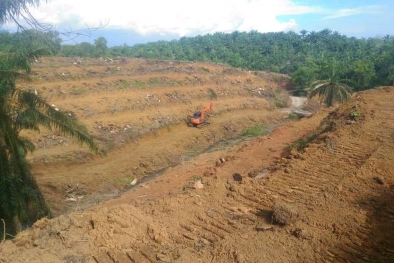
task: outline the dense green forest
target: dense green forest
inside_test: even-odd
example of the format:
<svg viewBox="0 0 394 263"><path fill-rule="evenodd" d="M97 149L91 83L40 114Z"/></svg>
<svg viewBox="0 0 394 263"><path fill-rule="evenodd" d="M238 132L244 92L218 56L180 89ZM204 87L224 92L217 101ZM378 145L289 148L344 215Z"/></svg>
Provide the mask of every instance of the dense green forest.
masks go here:
<svg viewBox="0 0 394 263"><path fill-rule="evenodd" d="M392 85L394 81L394 37L390 36L361 39L353 37L349 37L327 29L317 32L308 32L303 30L298 33L293 32L261 33L254 31L249 32L217 33L193 37L183 37L178 40L168 41L161 41L144 44L137 44L133 46L125 45L108 48L106 38L100 37L92 43L84 42L74 45L60 45L55 33L51 38L59 56L100 57L99 56L149 58L167 60L176 60L216 62L255 71L263 70L287 74L291 76L294 90L296 94L305 94L307 89L316 81L327 79L332 75L332 70L336 71L336 78L346 80L355 92L383 85Z"/></svg>

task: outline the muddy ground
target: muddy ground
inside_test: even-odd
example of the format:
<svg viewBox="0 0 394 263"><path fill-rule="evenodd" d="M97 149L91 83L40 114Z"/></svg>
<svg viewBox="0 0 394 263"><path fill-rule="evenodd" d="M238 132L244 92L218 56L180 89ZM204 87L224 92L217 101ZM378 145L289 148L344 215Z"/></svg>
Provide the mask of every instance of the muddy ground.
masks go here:
<svg viewBox="0 0 394 263"><path fill-rule="evenodd" d="M30 157L40 185L57 213L62 215L54 219L42 219L13 239L0 244L0 262L253 262L391 262L394 255L394 209L392 201L394 196L394 103L394 88L388 87L353 95L353 99L336 110L323 110L309 117L296 122L288 120L288 112L276 109L284 99L261 93L271 87L276 95L282 94L278 76L253 74L217 65L198 64L197 68L205 68L199 78L208 73L219 75L230 72L226 84L210 84L196 92L199 81L192 87L180 85L178 93L184 88L189 92L191 102L166 102L168 107L150 106L140 109L126 109L128 103L121 103L123 111L112 113L104 112L110 106L94 104L103 96L114 96L119 103L138 91L141 104L146 94L157 94L161 104L166 95L160 92L163 87L105 91L96 91L97 98L89 100L95 93L71 95L63 87L58 91L67 93L64 97L44 93L58 108L72 111L95 133L102 147L106 147L107 155L103 157L92 156L66 138L66 143L43 147ZM184 115L204 105L210 93L203 95L207 88L215 89L217 111L210 119L212 125L201 130L187 127L182 121ZM138 117L146 121L138 136L122 140L120 128L131 126ZM244 130L255 125L263 125L268 129L277 127L269 135L253 138L239 136ZM178 123L154 129L156 110L178 119ZM87 101L81 108L89 108L96 113L85 117L73 103ZM116 131L103 136L97 122L106 127L120 127ZM173 164L154 179L146 182L142 180L169 164ZM67 193L83 197L74 202L65 200ZM29 134L39 144L45 138L59 138ZM131 188L129 180L137 176L140 183ZM152 63L152 61L135 60L125 64L142 63ZM105 83L112 73L102 73ZM229 92L219 96L220 87ZM44 84L33 87L41 92ZM142 132L147 127L154 130ZM172 104L177 106L165 111Z"/></svg>

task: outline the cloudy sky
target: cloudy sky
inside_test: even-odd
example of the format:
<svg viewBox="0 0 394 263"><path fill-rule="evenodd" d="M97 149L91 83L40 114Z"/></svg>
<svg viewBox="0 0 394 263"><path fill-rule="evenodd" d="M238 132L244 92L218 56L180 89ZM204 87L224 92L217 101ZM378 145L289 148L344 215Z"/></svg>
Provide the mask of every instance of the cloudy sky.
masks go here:
<svg viewBox="0 0 394 263"><path fill-rule="evenodd" d="M127 44L144 43L153 41L178 39L183 36L194 36L208 33L256 30L260 32L272 32L293 30L298 33L302 29L318 31L327 28L349 36L364 37L383 36L389 34L394 36L394 0L261 0L52 0L47 3L43 0L39 7L30 10L39 21L52 24L60 31L77 30L96 27L101 23L107 25L102 29L95 31L91 37L80 37L75 41L80 42L84 41L91 42L98 37L103 36L108 40L109 46ZM13 25L9 24L5 29L12 29Z"/></svg>

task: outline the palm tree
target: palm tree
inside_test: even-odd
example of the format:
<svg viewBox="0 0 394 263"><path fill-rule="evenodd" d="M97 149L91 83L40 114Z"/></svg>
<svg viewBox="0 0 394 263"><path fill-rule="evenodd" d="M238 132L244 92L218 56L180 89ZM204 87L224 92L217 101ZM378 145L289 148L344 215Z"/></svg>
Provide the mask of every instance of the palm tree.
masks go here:
<svg viewBox="0 0 394 263"><path fill-rule="evenodd" d="M324 77L324 79L315 81L311 84L311 88L308 97L312 98L317 96L321 102L325 103L328 107L333 106L336 101L342 103L348 100L351 96L351 87L346 83L352 83L346 79L342 79L339 73L341 68L333 57L330 64L323 66L320 71L320 75Z"/></svg>
<svg viewBox="0 0 394 263"><path fill-rule="evenodd" d="M21 223L28 219L27 214L34 211L35 215L31 217L36 219L51 214L40 191L26 159L27 152L34 150L34 146L28 139L21 136L20 131L26 129L38 131L41 126L50 129L55 129L66 135L74 136L80 143L86 143L93 151L97 152L98 148L85 127L72 118L53 107L40 97L34 93L22 90L16 88L15 83L18 78L27 78L30 70L30 59L47 53L45 48L40 48L33 50L19 48L6 53L0 53L0 169L0 218L5 219L9 230L15 232L20 230Z"/></svg>
<svg viewBox="0 0 394 263"><path fill-rule="evenodd" d="M48 41L49 34L45 34L46 26L39 23L29 14L28 6L37 6L41 0L17 0L13 1L0 1L0 25L13 20L18 26L22 33L16 38L14 43L0 53L0 190L0 219L5 219L8 231L19 232L22 223L27 221L28 215L36 219L50 214L50 210L46 204L34 177L31 173L26 157L27 152L34 150L34 146L28 139L21 136L20 131L26 129L38 131L40 127L57 130L63 134L75 137L81 143L87 144L92 151L97 153L98 149L92 137L84 126L77 121L51 106L43 99L34 93L17 89L15 83L18 78L28 78L30 70L30 59L44 55L48 55L51 51L56 51L53 47L53 41ZM17 16L21 16L25 23L35 30L29 30L17 21ZM28 38L20 37L27 34ZM33 211L35 215L31 215Z"/></svg>

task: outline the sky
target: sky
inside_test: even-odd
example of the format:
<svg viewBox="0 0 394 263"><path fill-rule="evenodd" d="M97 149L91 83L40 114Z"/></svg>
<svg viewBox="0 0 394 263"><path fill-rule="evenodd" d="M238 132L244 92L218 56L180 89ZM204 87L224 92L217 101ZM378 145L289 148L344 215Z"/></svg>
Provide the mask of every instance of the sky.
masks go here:
<svg viewBox="0 0 394 263"><path fill-rule="evenodd" d="M39 7L29 10L38 21L51 24L57 31L62 32L84 30L105 25L104 27L92 32L90 36L80 36L73 40L65 38L63 43L70 44L84 41L93 43L98 37L106 37L109 46L113 46L126 44L131 45L157 41L178 39L184 36L189 37L211 33L220 32L230 33L236 30L248 32L252 30L260 32L299 31L303 30L312 31L319 31L327 28L345 35L365 38L389 35L394 35L394 0L388 0L245 0L51 0L47 2L43 0ZM15 24L6 24L3 29L10 30L15 29Z"/></svg>

